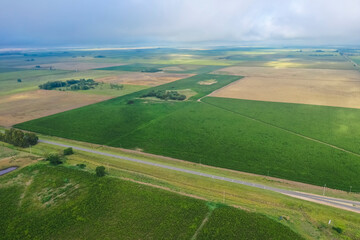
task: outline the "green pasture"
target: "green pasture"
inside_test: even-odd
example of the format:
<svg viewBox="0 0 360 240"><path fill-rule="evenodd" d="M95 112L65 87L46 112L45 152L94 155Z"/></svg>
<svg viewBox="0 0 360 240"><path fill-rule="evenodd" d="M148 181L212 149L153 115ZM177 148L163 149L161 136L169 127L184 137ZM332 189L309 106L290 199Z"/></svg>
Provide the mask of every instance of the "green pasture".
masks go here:
<svg viewBox="0 0 360 240"><path fill-rule="evenodd" d="M0 177L0 233L3 239L136 239L163 239L165 235L167 239L191 239L208 213L213 210L214 204L209 205L204 201L183 196L155 188L110 177L99 178L93 173L61 166L55 167L42 164L36 164L16 172ZM299 235L282 225L264 216L231 208L233 213L227 217L227 221L242 218L244 227L248 225L247 232L256 239L262 239L274 236L279 236L283 239L302 239ZM210 215L210 228L212 231L217 223L219 229L217 236L229 239L237 239L236 235L229 238L233 231L231 227L225 228L217 220L219 214L215 208L213 221ZM202 235L201 228L198 235Z"/></svg>

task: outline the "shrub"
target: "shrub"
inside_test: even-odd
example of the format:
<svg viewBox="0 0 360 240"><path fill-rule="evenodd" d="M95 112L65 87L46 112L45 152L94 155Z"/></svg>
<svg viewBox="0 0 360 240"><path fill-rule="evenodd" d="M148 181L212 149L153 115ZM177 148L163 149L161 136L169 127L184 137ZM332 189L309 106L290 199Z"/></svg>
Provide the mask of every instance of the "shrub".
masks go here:
<svg viewBox="0 0 360 240"><path fill-rule="evenodd" d="M133 104L134 104L134 100L130 100L126 103L130 105Z"/></svg>
<svg viewBox="0 0 360 240"><path fill-rule="evenodd" d="M332 229L341 234L343 230L341 229L343 228L338 227L334 227L333 225Z"/></svg>
<svg viewBox="0 0 360 240"><path fill-rule="evenodd" d="M105 176L105 167L103 166L100 166L96 167L96 174L98 177L102 177Z"/></svg>
<svg viewBox="0 0 360 240"><path fill-rule="evenodd" d="M22 82L22 80L21 79L17 79L17 82Z"/></svg>
<svg viewBox="0 0 360 240"><path fill-rule="evenodd" d="M76 164L76 166L82 169L83 169L87 166L84 164Z"/></svg>
<svg viewBox="0 0 360 240"><path fill-rule="evenodd" d="M62 164L62 163L61 159L59 155L60 154L53 153L51 154L50 154L46 157L46 161L48 161L51 163L49 164L56 165Z"/></svg>
<svg viewBox="0 0 360 240"><path fill-rule="evenodd" d="M72 155L74 153L72 148L70 147L68 148L67 148L63 150L63 154L66 156L67 155Z"/></svg>

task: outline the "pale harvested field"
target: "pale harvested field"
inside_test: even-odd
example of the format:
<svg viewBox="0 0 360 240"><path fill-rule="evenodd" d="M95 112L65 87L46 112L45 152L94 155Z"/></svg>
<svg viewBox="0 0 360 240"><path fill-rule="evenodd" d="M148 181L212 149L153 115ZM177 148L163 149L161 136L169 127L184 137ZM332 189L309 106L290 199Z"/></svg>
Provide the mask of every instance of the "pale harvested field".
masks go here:
<svg viewBox="0 0 360 240"><path fill-rule="evenodd" d="M76 70L81 71L99 68L102 68L125 65L124 64L116 63L105 63L85 62L58 62L60 63L44 64L39 64L42 68L48 68L52 67L53 69L66 70ZM35 65L31 65L21 66L18 68L33 69L38 64L33 64Z"/></svg>
<svg viewBox="0 0 360 240"><path fill-rule="evenodd" d="M93 95L70 92L54 91L40 90L36 90L32 91L5 96L0 96L0 125L8 127L18 123L46 116L65 111L112 98L109 96Z"/></svg>
<svg viewBox="0 0 360 240"><path fill-rule="evenodd" d="M195 75L193 74L182 74L172 73L158 72L154 73L136 72L127 72L125 73L121 73L117 75L100 78L97 78L96 81L107 83L112 83L127 84L136 85L155 86L164 84L170 82L189 77Z"/></svg>
<svg viewBox="0 0 360 240"><path fill-rule="evenodd" d="M268 101L297 103L332 106L355 108L360 108L360 72L351 70L308 69L282 69L254 67L229 67L216 72L244 76L246 77L211 94L211 96L242 99Z"/></svg>

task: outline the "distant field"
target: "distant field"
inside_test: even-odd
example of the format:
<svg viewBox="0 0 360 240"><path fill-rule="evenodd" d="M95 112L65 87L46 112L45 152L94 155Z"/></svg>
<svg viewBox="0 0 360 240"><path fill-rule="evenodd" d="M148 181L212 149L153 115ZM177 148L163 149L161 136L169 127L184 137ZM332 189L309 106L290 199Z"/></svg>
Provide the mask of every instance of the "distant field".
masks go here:
<svg viewBox="0 0 360 240"><path fill-rule="evenodd" d="M253 236L253 239L271 239L277 237L284 239L302 239L299 235L282 225L264 216L227 207L217 208L215 204L208 204L203 201L179 195L162 190L130 182L108 177L99 178L93 173L62 167L53 167L41 164L26 168L17 173L13 173L0 177L0 234L5 239L35 239L39 238L50 239L64 239L65 234L68 239L163 239L166 235L166 239L191 239L208 213L215 209L209 219L209 226L198 230L198 236L208 236L210 231L215 231L216 235L207 237L206 239L238 239L234 234L234 227L229 226L228 222L239 221L241 218L242 234ZM225 226L218 221L222 214L226 214ZM231 215L226 213L231 209Z"/></svg>
<svg viewBox="0 0 360 240"><path fill-rule="evenodd" d="M231 74L245 76L245 78L212 94L211 96L243 99L282 102L299 103L319 105L336 106L354 108L360 108L360 71L317 69L282 69L270 68L248 67L228 67L214 72L217 73Z"/></svg>
<svg viewBox="0 0 360 240"><path fill-rule="evenodd" d="M185 78L192 76L192 74L167 73L163 72L150 73L140 72L120 72L118 74L101 78L97 78L96 81L107 83L131 84L133 85L156 86L175 81L180 79Z"/></svg>
<svg viewBox="0 0 360 240"><path fill-rule="evenodd" d="M109 96L91 95L74 93L72 92L55 91L38 90L4 96L0 96L0 126L10 126L25 121L54 114L60 112L76 108L90 104L106 100L110 98Z"/></svg>
<svg viewBox="0 0 360 240"><path fill-rule="evenodd" d="M104 63L88 62L76 61L72 62L68 61L70 62L62 62L47 64L40 64L39 66L42 68L49 68L63 70L70 70L75 71L73 70L81 71L93 69L97 68L101 68L117 66L121 65L123 64L115 63ZM35 65L31 65L19 66L19 68L30 69L34 69L34 67L39 64L33 63Z"/></svg>
<svg viewBox="0 0 360 240"><path fill-rule="evenodd" d="M80 72L60 70L21 70L23 71L0 72L0 96L29 91L38 89L38 85L45 83L49 81L67 80L72 79L90 78L95 79L115 74L110 71L95 71L91 70ZM17 82L17 79L21 79L23 81L21 83Z"/></svg>
<svg viewBox="0 0 360 240"><path fill-rule="evenodd" d="M100 84L93 89L85 90L78 90L74 92L78 93L87 94L92 94L106 96L111 96L116 97L121 96L146 89L149 86L134 85L124 84L122 89L111 88L110 84L108 83L103 83L105 84Z"/></svg>
<svg viewBox="0 0 360 240"><path fill-rule="evenodd" d="M360 56L350 56L351 59L356 63L360 65Z"/></svg>

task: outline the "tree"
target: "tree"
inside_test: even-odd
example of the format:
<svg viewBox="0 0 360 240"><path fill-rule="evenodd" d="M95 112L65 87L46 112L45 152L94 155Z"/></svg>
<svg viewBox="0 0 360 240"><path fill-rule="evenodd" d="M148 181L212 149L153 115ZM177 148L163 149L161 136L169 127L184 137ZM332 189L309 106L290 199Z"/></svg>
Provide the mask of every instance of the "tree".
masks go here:
<svg viewBox="0 0 360 240"><path fill-rule="evenodd" d="M105 176L105 167L103 166L100 166L96 167L96 174L98 177L102 177Z"/></svg>
<svg viewBox="0 0 360 240"><path fill-rule="evenodd" d="M28 146L29 145L36 145L38 141L38 136L36 134L32 133L25 133L24 139L25 137L27 141Z"/></svg>
<svg viewBox="0 0 360 240"><path fill-rule="evenodd" d="M55 165L63 164L62 163L61 159L59 155L60 154L55 153L51 153L53 154L49 154L46 158L46 160L50 162L50 164Z"/></svg>
<svg viewBox="0 0 360 240"><path fill-rule="evenodd" d="M65 149L64 148L63 153L65 155L72 155L74 153L72 148L70 147Z"/></svg>
<svg viewBox="0 0 360 240"><path fill-rule="evenodd" d="M22 82L22 79L17 79L17 83L18 81L19 83Z"/></svg>

